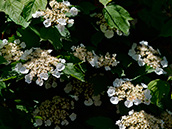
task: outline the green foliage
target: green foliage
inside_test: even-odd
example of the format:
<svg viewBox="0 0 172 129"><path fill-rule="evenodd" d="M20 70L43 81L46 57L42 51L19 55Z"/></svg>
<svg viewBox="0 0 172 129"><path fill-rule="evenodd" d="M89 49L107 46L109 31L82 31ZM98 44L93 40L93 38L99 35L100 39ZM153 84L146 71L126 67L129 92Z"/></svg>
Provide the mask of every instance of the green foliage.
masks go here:
<svg viewBox="0 0 172 129"><path fill-rule="evenodd" d="M86 121L89 125L93 126L93 129L101 129L99 128L104 129L114 129L115 128L114 121L111 119L107 117L104 117L101 116L97 117L93 117L89 119Z"/></svg>
<svg viewBox="0 0 172 129"><path fill-rule="evenodd" d="M134 19L132 18L131 18L129 13L122 7L118 5L114 4L110 4L103 9L104 16L108 24L111 28L116 28L121 31L125 34L128 34L129 32L130 25L129 21Z"/></svg>
<svg viewBox="0 0 172 129"><path fill-rule="evenodd" d="M168 82L160 80L161 79L157 79L152 81L148 84L148 89L150 89L152 97L151 100L152 103L158 105L156 106L161 107L160 103L163 98L167 98L167 97L169 94L170 86Z"/></svg>
<svg viewBox="0 0 172 129"><path fill-rule="evenodd" d="M99 0L99 2L103 4L105 6L110 2L113 0Z"/></svg>
<svg viewBox="0 0 172 129"><path fill-rule="evenodd" d="M64 73L78 79L82 81L82 82L86 81L84 79L84 75L80 69L76 67L73 63L67 63L67 64L64 70L63 71Z"/></svg>

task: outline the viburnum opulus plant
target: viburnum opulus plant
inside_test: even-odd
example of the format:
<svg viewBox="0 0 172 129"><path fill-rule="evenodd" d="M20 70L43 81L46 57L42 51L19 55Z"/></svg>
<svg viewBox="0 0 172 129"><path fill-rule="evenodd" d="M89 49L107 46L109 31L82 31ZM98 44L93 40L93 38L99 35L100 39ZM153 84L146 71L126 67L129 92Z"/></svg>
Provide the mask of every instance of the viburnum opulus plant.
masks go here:
<svg viewBox="0 0 172 129"><path fill-rule="evenodd" d="M154 0L150 1L144 0L135 1L131 0L124 1L100 0L80 0L76 1L68 0L0 0L0 89L0 129L79 129L156 129L172 129L172 87L172 52L171 35L172 37L171 18L172 14L171 10L172 4L169 0Z"/></svg>

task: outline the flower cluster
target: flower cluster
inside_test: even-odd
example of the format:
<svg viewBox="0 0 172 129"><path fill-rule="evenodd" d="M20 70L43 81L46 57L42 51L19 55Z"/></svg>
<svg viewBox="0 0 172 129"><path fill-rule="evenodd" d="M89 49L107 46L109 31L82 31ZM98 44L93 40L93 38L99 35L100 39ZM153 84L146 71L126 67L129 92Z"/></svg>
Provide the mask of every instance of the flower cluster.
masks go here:
<svg viewBox="0 0 172 129"><path fill-rule="evenodd" d="M149 105L151 101L150 100L152 96L150 94L150 90L148 89L143 90L143 88L148 88L146 87L148 86L143 83L140 84L142 85L138 85L138 84L135 86L131 83L129 79L118 79L118 78L113 82L113 86L110 86L107 92L109 97L111 97L110 100L112 104L118 104L118 102L123 100L126 99L126 101L124 103L125 106L129 108L133 106L133 104L138 105L141 103L143 103Z"/></svg>
<svg viewBox="0 0 172 129"><path fill-rule="evenodd" d="M127 129L125 128L132 129L160 129L164 128L163 124L164 124L163 120L157 118L149 114L148 114L144 111L143 110L139 112L134 112L134 110L130 110L132 111L129 111L129 115L126 116L124 115L121 120L116 121L116 125L120 126L119 127L119 129Z"/></svg>
<svg viewBox="0 0 172 129"><path fill-rule="evenodd" d="M47 100L41 103L39 107L38 107L34 110L33 115L34 117L38 116L42 117L40 119L36 119L36 125L39 126L43 125L44 122L45 126L51 126L52 124L56 126L55 127L54 129L60 129L60 126L65 126L69 124L69 118L72 122L73 121L76 119L76 114L72 111L74 108L74 102L69 100L70 99L63 98L59 96L55 96L51 99L53 100Z"/></svg>
<svg viewBox="0 0 172 129"><path fill-rule="evenodd" d="M62 74L61 71L65 69L65 64L64 66L65 60L63 59L57 59L57 58L50 55L50 52L51 54L52 50L43 50L40 48L33 48L29 50L25 50L22 56L21 57L22 60L27 60L27 62L25 64L19 63L16 65L15 70L19 72L19 73L26 74L25 77L25 81L30 84L35 76L37 77L36 84L42 86L44 81L42 80L48 80L49 75L48 74L49 71L54 77L59 78L60 78L61 74ZM30 74L27 74L28 73Z"/></svg>
<svg viewBox="0 0 172 129"><path fill-rule="evenodd" d="M144 66L146 64L151 67L155 69L155 73L159 75L167 73L161 68L167 67L168 66L168 62L165 56L162 58L161 59L161 54L158 49L156 50L152 48L152 47L147 44L149 43L145 41L141 41L140 44L140 45L135 44L137 43L133 43L132 48L129 50L128 55L132 57L132 58L138 62L139 66Z"/></svg>
<svg viewBox="0 0 172 129"><path fill-rule="evenodd" d="M75 100L78 100L80 96L84 97L85 100L84 103L86 106L90 106L94 104L96 106L100 106L102 103L100 99L100 95L96 95L96 97L93 92L94 92L93 86L94 85L86 82L82 82L78 80L73 80L73 81L68 83L64 89L64 90L66 93L70 93Z"/></svg>
<svg viewBox="0 0 172 129"><path fill-rule="evenodd" d="M100 30L103 32L105 37L109 39L113 37L114 36L114 32L115 32L120 36L124 34L119 30L116 28L111 28L107 23L102 13L99 13L94 16L100 20L95 23L100 26Z"/></svg>
<svg viewBox="0 0 172 129"><path fill-rule="evenodd" d="M8 62L9 63L13 62L11 61L16 61L20 60L20 58L23 53L23 51L21 51L21 49L26 47L26 44L24 42L20 42L20 40L18 39L14 40L14 43L8 42L8 41L7 39L3 39L2 42L1 44L0 42L0 55L4 57Z"/></svg>
<svg viewBox="0 0 172 129"><path fill-rule="evenodd" d="M172 112L171 112L167 110L167 112L163 112L161 115L161 117L164 122L164 128L167 129L172 129Z"/></svg>
<svg viewBox="0 0 172 129"><path fill-rule="evenodd" d="M78 13L78 9L74 7L71 6L70 2L66 1L60 2L54 1L56 0L51 0L49 3L49 4L51 8L51 9L48 8L44 11L36 11L36 13L31 15L33 18L37 18L41 16L43 16L45 20L43 23L45 27L49 27L54 24L58 26L57 27L61 32L64 31L65 26L68 24L69 27L73 25L74 23L74 19L71 19L68 17L72 16L76 16Z"/></svg>
<svg viewBox="0 0 172 129"><path fill-rule="evenodd" d="M90 52L92 51L87 51L86 47L82 44L79 44L81 45L76 47L74 46L73 45L71 49L75 52L73 52L74 56L75 56L81 60L85 62L86 61L87 61L93 66L91 67L99 68L104 66L104 67L106 71L111 70L110 66L114 67L115 66L120 62L116 60L116 54L112 54L112 56L107 52L105 56L103 57L101 54L100 56L96 55L94 51Z"/></svg>

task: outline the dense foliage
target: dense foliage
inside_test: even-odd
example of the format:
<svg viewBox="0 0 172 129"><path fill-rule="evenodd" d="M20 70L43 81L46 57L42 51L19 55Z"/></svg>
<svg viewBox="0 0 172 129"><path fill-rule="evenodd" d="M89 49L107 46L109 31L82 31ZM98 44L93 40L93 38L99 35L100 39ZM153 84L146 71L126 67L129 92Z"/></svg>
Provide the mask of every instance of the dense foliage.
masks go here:
<svg viewBox="0 0 172 129"><path fill-rule="evenodd" d="M0 0L0 94L0 129L77 129L123 129L127 128L148 129L172 129L172 57L172 4L171 0L88 0L77 0L73 1L57 0Z"/></svg>

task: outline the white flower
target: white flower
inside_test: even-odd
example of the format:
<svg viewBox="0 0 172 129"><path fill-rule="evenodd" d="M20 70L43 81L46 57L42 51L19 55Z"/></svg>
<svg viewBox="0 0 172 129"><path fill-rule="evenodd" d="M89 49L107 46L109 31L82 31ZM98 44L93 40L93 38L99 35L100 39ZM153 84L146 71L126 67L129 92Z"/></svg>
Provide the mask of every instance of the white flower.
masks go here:
<svg viewBox="0 0 172 129"><path fill-rule="evenodd" d="M130 115L132 115L134 112L134 110L132 110L127 113Z"/></svg>
<svg viewBox="0 0 172 129"><path fill-rule="evenodd" d="M145 64L145 63L142 59L138 59L138 65L140 66L144 66Z"/></svg>
<svg viewBox="0 0 172 129"><path fill-rule="evenodd" d="M132 47L133 51L137 46L137 44L135 43L133 43Z"/></svg>
<svg viewBox="0 0 172 129"><path fill-rule="evenodd" d="M59 59L60 62L64 64L65 62L66 64L66 60L64 59Z"/></svg>
<svg viewBox="0 0 172 129"><path fill-rule="evenodd" d="M74 19L70 19L69 18L68 23L70 26L71 27L74 23Z"/></svg>
<svg viewBox="0 0 172 129"><path fill-rule="evenodd" d="M67 20L63 18L59 18L57 21L60 25L64 26L68 23L66 23Z"/></svg>
<svg viewBox="0 0 172 129"><path fill-rule="evenodd" d="M111 86L110 86L107 92L108 96L111 97L114 95L115 95L115 88Z"/></svg>
<svg viewBox="0 0 172 129"><path fill-rule="evenodd" d="M77 115L74 113L73 113L68 117L72 120L70 121L74 121L75 120Z"/></svg>
<svg viewBox="0 0 172 129"><path fill-rule="evenodd" d="M56 68L52 73L53 76L57 78L60 78L61 74Z"/></svg>
<svg viewBox="0 0 172 129"><path fill-rule="evenodd" d="M40 78L44 80L48 80L48 73L41 73L39 76Z"/></svg>
<svg viewBox="0 0 172 129"><path fill-rule="evenodd" d="M124 105L128 108L132 107L133 105L133 101L127 100L124 102Z"/></svg>
<svg viewBox="0 0 172 129"><path fill-rule="evenodd" d="M103 101L97 100L95 102L94 100L94 105L97 106L101 106L102 102Z"/></svg>
<svg viewBox="0 0 172 129"><path fill-rule="evenodd" d="M54 50L51 49L48 49L47 52L50 53Z"/></svg>
<svg viewBox="0 0 172 129"><path fill-rule="evenodd" d="M146 41L140 41L142 42L138 42L142 45L148 46L148 42Z"/></svg>
<svg viewBox="0 0 172 129"><path fill-rule="evenodd" d="M61 129L57 124L56 127L53 129Z"/></svg>
<svg viewBox="0 0 172 129"><path fill-rule="evenodd" d="M75 95L71 95L69 96L77 101L79 100L79 97Z"/></svg>
<svg viewBox="0 0 172 129"><path fill-rule="evenodd" d="M90 59L92 60L88 62L90 63L92 67L94 67L98 68L98 59L97 55L94 55L94 58Z"/></svg>
<svg viewBox="0 0 172 129"><path fill-rule="evenodd" d="M100 25L100 29L104 34L106 32L107 28L107 26L103 24Z"/></svg>
<svg viewBox="0 0 172 129"><path fill-rule="evenodd" d="M72 91L72 87L71 83L68 83L64 89L65 93L70 93L68 92Z"/></svg>
<svg viewBox="0 0 172 129"><path fill-rule="evenodd" d="M33 15L32 13L32 17L35 18L39 18L39 17L44 15L45 14L41 11L36 11Z"/></svg>
<svg viewBox="0 0 172 129"><path fill-rule="evenodd" d="M108 71L112 69L108 66L106 66L104 67L106 71Z"/></svg>
<svg viewBox="0 0 172 129"><path fill-rule="evenodd" d="M50 83L46 83L45 86L46 90L47 89L51 88L51 84Z"/></svg>
<svg viewBox="0 0 172 129"><path fill-rule="evenodd" d="M61 63L58 63L56 66L57 71L61 71L65 69L65 65Z"/></svg>
<svg viewBox="0 0 172 129"><path fill-rule="evenodd" d="M141 99L136 99L133 101L135 105L139 105L142 101Z"/></svg>
<svg viewBox="0 0 172 129"><path fill-rule="evenodd" d="M117 28L117 32L116 30L117 35L122 36L123 33L119 30ZM126 36L128 36L130 34L128 33Z"/></svg>
<svg viewBox="0 0 172 129"><path fill-rule="evenodd" d="M91 106L93 103L93 101L90 97L89 99L84 101L84 104L87 106Z"/></svg>
<svg viewBox="0 0 172 129"><path fill-rule="evenodd" d="M51 20L50 19L46 19L43 23L46 28L51 26Z"/></svg>
<svg viewBox="0 0 172 129"><path fill-rule="evenodd" d="M113 82L113 86L116 87L120 87L125 81L122 79L116 78Z"/></svg>
<svg viewBox="0 0 172 129"><path fill-rule="evenodd" d="M71 6L70 2L68 1L63 1L63 5L64 4L67 6Z"/></svg>
<svg viewBox="0 0 172 129"><path fill-rule="evenodd" d="M0 45L0 49L4 47L8 42L8 40L7 39L3 39L1 44Z"/></svg>
<svg viewBox="0 0 172 129"><path fill-rule="evenodd" d="M52 87L55 88L57 87L57 83L54 81L53 80Z"/></svg>
<svg viewBox="0 0 172 129"><path fill-rule="evenodd" d="M32 81L33 78L30 74L26 74L28 75L25 75L25 83L26 81L29 85Z"/></svg>
<svg viewBox="0 0 172 129"><path fill-rule="evenodd" d="M118 120L118 122L117 120L115 124L117 125L121 124L121 120Z"/></svg>
<svg viewBox="0 0 172 129"><path fill-rule="evenodd" d="M164 74L165 73L163 69L158 67L155 69L155 73L158 75Z"/></svg>
<svg viewBox="0 0 172 129"><path fill-rule="evenodd" d="M128 53L128 55L132 57L132 56L136 55L136 51L134 49L130 49Z"/></svg>
<svg viewBox="0 0 172 129"><path fill-rule="evenodd" d="M56 27L58 28L59 32L63 32L65 28L65 26L60 24L59 23Z"/></svg>
<svg viewBox="0 0 172 129"><path fill-rule="evenodd" d="M114 31L112 30L106 30L104 33L105 37L109 39L113 37L114 35Z"/></svg>
<svg viewBox="0 0 172 129"><path fill-rule="evenodd" d="M111 103L114 104L118 104L119 100L118 97L111 97L110 100Z"/></svg>
<svg viewBox="0 0 172 129"><path fill-rule="evenodd" d="M148 86L146 84L142 83L141 84L143 88L148 88Z"/></svg>
<svg viewBox="0 0 172 129"><path fill-rule="evenodd" d="M21 48L25 48L26 46L25 42L23 42L20 44Z"/></svg>
<svg viewBox="0 0 172 129"><path fill-rule="evenodd" d="M40 78L39 77L36 81L36 84L40 86L44 85L43 84L43 80Z"/></svg>
<svg viewBox="0 0 172 129"><path fill-rule="evenodd" d="M30 70L26 69L27 68L23 66L22 63L18 63L18 65L17 63L14 70L23 74L27 74L29 71Z"/></svg>
<svg viewBox="0 0 172 129"><path fill-rule="evenodd" d="M94 101L96 101L100 100L100 95L95 95L97 96L93 95L92 97Z"/></svg>
<svg viewBox="0 0 172 129"><path fill-rule="evenodd" d="M78 13L78 9L74 7L72 7L69 12L73 15L71 16L76 16Z"/></svg>
<svg viewBox="0 0 172 129"><path fill-rule="evenodd" d="M31 53L32 53L32 49L28 50L25 50L21 57L20 58L20 59L25 60L27 60L27 56Z"/></svg>
<svg viewBox="0 0 172 129"><path fill-rule="evenodd" d="M168 62L165 56L164 56L162 61L160 62L163 68L168 66Z"/></svg>
<svg viewBox="0 0 172 129"><path fill-rule="evenodd" d="M133 59L137 61L140 60L141 60L141 55L134 54L132 57Z"/></svg>
<svg viewBox="0 0 172 129"><path fill-rule="evenodd" d="M61 123L61 125L68 125L70 123L66 120L63 120Z"/></svg>
<svg viewBox="0 0 172 129"><path fill-rule="evenodd" d="M144 91L144 97L145 95L144 103L148 105L150 104L151 100L150 100L152 97L150 93L150 91L151 90L147 89L145 90Z"/></svg>
<svg viewBox="0 0 172 129"><path fill-rule="evenodd" d="M37 126L41 126L43 123L44 122L40 119L36 119L36 124Z"/></svg>
<svg viewBox="0 0 172 129"><path fill-rule="evenodd" d="M45 121L45 126L51 126L51 121L49 119Z"/></svg>

